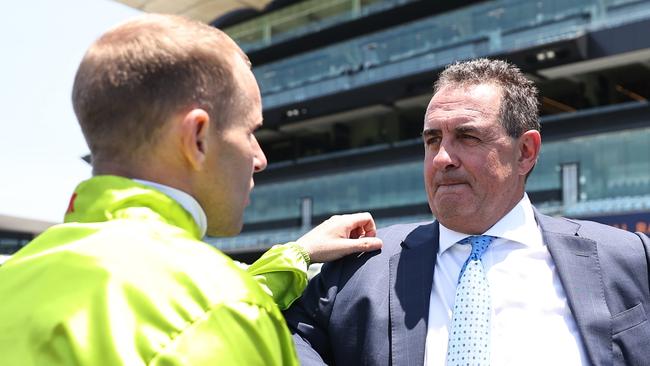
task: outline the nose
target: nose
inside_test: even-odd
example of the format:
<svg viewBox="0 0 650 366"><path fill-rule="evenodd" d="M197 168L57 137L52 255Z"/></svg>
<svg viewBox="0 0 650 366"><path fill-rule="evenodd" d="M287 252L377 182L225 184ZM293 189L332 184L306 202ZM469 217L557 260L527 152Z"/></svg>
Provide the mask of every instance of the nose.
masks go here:
<svg viewBox="0 0 650 366"><path fill-rule="evenodd" d="M254 171L255 173L263 171L266 167L267 165L267 161L266 157L259 144L256 138L253 136L254 165Z"/></svg>
<svg viewBox="0 0 650 366"><path fill-rule="evenodd" d="M453 168L458 166L457 162L452 152L445 145L441 144L437 151L436 151L432 161L433 166L437 169L442 170Z"/></svg>

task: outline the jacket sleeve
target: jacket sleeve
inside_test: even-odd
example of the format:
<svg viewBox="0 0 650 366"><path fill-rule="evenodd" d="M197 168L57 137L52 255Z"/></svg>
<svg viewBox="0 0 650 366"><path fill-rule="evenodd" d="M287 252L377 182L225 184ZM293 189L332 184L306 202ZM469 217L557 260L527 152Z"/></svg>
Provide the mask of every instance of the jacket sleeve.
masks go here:
<svg viewBox="0 0 650 366"><path fill-rule="evenodd" d="M252 275L265 291L272 297L274 301L281 310L288 308L294 301L300 297L307 284L307 270L308 264L295 243L289 243L282 245L277 245L273 247L265 253L256 261L251 265L245 268L248 273Z"/></svg>
<svg viewBox="0 0 650 366"><path fill-rule="evenodd" d="M278 309L242 302L219 305L200 319L190 325L173 339L172 343L155 355L147 364L152 366L169 365L272 365L298 365L291 337Z"/></svg>
<svg viewBox="0 0 650 366"><path fill-rule="evenodd" d="M288 326L291 331L301 365L323 365L333 363L329 330L328 332L330 318L336 297L339 291L339 284L344 260L324 264L320 273L311 280L302 297L291 306L284 314Z"/></svg>

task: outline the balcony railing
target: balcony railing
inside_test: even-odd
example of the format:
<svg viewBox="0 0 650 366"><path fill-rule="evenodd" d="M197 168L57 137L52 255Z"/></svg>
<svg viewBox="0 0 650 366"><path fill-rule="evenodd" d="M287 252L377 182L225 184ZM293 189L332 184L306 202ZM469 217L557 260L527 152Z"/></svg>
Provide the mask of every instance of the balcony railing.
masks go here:
<svg viewBox="0 0 650 366"><path fill-rule="evenodd" d="M247 52L270 46L277 43L319 31L343 22L361 18L377 12L392 8L416 0L308 0L256 18L225 29L228 34Z"/></svg>
<svg viewBox="0 0 650 366"><path fill-rule="evenodd" d="M598 2L587 0L551 0L529 1L502 0L483 3L438 15L361 37L257 67L253 70L261 86L264 108L271 108L303 101L330 94L440 68L454 61L497 54L518 49L536 46L559 40L575 38L587 31L600 29L650 17L650 0L623 1L609 0ZM633 11L627 18L621 15Z"/></svg>

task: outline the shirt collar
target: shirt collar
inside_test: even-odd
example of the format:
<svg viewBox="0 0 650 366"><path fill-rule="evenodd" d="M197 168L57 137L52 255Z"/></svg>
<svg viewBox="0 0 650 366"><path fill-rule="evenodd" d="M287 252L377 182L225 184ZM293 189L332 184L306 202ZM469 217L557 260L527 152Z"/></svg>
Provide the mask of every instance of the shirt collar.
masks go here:
<svg viewBox="0 0 650 366"><path fill-rule="evenodd" d="M538 228L531 202L525 193L523 198L503 217L483 234L505 239L531 246L539 244L536 236L530 235L539 229ZM442 253L456 243L465 238L472 235L451 230L440 224L439 242L440 246L439 252Z"/></svg>
<svg viewBox="0 0 650 366"><path fill-rule="evenodd" d="M158 183L139 179L132 179L135 181L142 184L156 189L170 197L179 203L186 211L190 213L199 228L199 231L202 237L206 236L207 228L207 218L204 211L200 205L192 196L187 193L172 187Z"/></svg>

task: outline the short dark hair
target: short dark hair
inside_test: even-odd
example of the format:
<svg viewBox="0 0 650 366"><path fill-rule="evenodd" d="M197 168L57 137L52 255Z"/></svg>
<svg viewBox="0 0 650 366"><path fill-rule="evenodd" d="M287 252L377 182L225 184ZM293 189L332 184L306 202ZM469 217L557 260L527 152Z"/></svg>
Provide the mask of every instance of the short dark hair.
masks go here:
<svg viewBox="0 0 650 366"><path fill-rule="evenodd" d="M525 77L519 68L505 61L482 58L468 61L457 62L450 65L442 71L434 85L434 95L443 87L451 85L466 86L481 84L494 84L500 87L503 94L499 114L501 123L510 137L518 137L528 130L540 130L539 115L539 105L537 89L532 81Z"/></svg>
<svg viewBox="0 0 650 366"><path fill-rule="evenodd" d="M125 159L156 142L160 130L172 116L192 108L204 108L217 125L228 121L234 105L240 103L243 93L238 86L232 71L237 53L247 61L246 56L228 36L214 27L177 16L152 14L147 14L113 28L101 36L87 51L77 71L72 94L73 106L93 159Z"/></svg>

